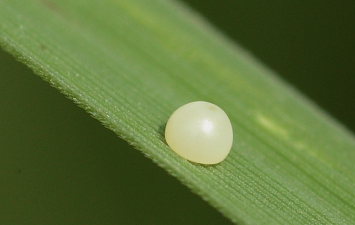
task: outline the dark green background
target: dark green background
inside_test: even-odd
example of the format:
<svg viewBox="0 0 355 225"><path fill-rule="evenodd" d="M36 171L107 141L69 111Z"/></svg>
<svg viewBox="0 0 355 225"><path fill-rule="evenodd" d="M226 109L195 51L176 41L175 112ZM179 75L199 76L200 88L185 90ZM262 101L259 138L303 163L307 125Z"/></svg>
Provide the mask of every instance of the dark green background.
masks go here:
<svg viewBox="0 0 355 225"><path fill-rule="evenodd" d="M184 0L229 37L242 45L268 66L281 75L286 80L335 117L353 131L355 131L355 0L299 0L295 1L275 0L268 1L260 0L202 0Z"/></svg>
<svg viewBox="0 0 355 225"><path fill-rule="evenodd" d="M0 196L0 224L13 225L47 225L70 224L74 225L137 224L230 224L226 219L179 183L97 122L7 54L0 52ZM230 38L237 41L295 86L351 129L355 130L354 106L355 32L355 3L351 1L288 1L184 0Z"/></svg>

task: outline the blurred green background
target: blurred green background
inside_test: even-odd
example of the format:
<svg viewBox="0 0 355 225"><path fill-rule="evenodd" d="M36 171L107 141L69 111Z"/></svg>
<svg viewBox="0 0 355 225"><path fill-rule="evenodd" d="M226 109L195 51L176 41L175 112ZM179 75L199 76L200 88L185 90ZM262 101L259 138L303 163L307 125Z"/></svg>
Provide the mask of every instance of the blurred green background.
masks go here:
<svg viewBox="0 0 355 225"><path fill-rule="evenodd" d="M225 218L179 183L92 118L36 76L31 71L4 52L0 52L0 183L0 224L13 225L46 225L63 224L70 225L141 224L230 224ZM241 44L323 108L352 130L355 130L354 106L355 92L355 55L355 1L269 1L203 0L184 0L230 38Z"/></svg>
<svg viewBox="0 0 355 225"><path fill-rule="evenodd" d="M301 0L295 1L273 0L269 1L257 0L202 0L183 0L231 39L237 42L247 49L269 67L278 73L282 78L290 83L353 131L355 131L355 0L350 0L335 1L331 0Z"/></svg>

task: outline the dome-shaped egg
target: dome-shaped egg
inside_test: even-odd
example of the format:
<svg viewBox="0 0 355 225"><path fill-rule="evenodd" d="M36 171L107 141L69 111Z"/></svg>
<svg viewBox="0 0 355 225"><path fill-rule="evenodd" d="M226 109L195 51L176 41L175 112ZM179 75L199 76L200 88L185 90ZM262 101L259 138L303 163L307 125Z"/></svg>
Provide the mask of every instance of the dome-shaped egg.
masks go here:
<svg viewBox="0 0 355 225"><path fill-rule="evenodd" d="M203 164L216 164L224 160L229 153L233 143L233 132L231 123L225 112L220 108L212 103L201 101L189 103L178 108L170 117L166 125L165 134L166 141L173 151L182 157L190 161Z"/></svg>

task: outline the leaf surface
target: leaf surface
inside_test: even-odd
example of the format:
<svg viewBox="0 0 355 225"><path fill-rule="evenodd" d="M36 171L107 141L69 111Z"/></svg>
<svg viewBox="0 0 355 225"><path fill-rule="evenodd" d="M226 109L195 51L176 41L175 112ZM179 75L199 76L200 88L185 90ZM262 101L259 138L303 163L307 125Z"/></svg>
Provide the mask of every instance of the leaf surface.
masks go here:
<svg viewBox="0 0 355 225"><path fill-rule="evenodd" d="M276 75L238 46L225 38L194 13L178 2L169 0L104 0L100 1L68 0L35 0L31 1L11 0L0 0L0 45L14 55L122 138L134 146L193 190L234 222L241 224L350 224L355 222L355 139L349 132L289 86L278 79ZM224 162L214 166L204 166L185 161L170 150L164 140L164 126L171 113L179 106L195 100L209 101L218 105L230 116L234 130L235 138L231 154Z"/></svg>

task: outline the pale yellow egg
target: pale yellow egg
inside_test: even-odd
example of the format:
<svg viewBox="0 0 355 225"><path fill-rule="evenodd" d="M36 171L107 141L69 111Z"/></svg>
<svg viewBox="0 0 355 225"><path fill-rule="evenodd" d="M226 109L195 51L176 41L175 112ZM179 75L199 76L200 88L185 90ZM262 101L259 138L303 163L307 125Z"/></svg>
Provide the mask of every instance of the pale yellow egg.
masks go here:
<svg viewBox="0 0 355 225"><path fill-rule="evenodd" d="M220 108L212 103L201 101L192 102L182 106L173 113L166 124L165 135L166 141L173 151L182 157L190 161L203 164L216 164L224 160L230 152L233 142L233 132L231 123L225 112Z"/></svg>

